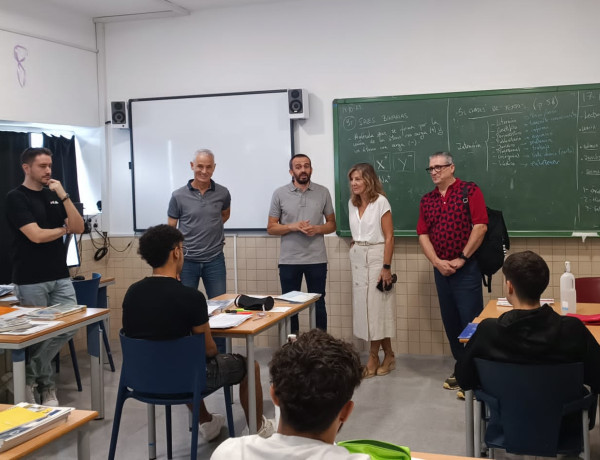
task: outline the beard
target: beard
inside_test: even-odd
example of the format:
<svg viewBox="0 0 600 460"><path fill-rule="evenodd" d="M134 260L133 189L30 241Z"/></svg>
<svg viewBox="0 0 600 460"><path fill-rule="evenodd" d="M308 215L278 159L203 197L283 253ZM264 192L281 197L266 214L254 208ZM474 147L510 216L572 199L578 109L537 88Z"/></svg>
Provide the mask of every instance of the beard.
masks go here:
<svg viewBox="0 0 600 460"><path fill-rule="evenodd" d="M297 176L294 172L294 179L298 184L305 185L310 182L311 174L306 173L302 173L298 175Z"/></svg>

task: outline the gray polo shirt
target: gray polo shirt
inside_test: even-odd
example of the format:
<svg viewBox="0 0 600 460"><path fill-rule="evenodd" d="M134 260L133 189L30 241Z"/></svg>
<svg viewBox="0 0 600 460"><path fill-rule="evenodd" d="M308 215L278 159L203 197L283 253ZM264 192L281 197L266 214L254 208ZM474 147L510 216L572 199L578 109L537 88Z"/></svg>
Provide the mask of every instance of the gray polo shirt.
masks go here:
<svg viewBox="0 0 600 460"><path fill-rule="evenodd" d="M275 190L270 207L269 216L278 218L280 224L288 224L303 220L309 220L311 225L320 225L324 223L324 217L334 213L331 196L327 188L311 182L305 192L300 191L292 182ZM281 236L279 264L315 264L328 262L324 240L324 235L319 234L312 237L306 235L301 232L292 232Z"/></svg>
<svg viewBox="0 0 600 460"><path fill-rule="evenodd" d="M178 227L184 236L184 245L187 249L186 260L198 262L208 262L214 259L222 252L225 241L222 217L222 211L229 209L231 201L229 190L211 180L211 187L203 194L198 190L192 187L190 179L186 185L174 191L170 200L168 210L168 216L174 219L178 219Z"/></svg>

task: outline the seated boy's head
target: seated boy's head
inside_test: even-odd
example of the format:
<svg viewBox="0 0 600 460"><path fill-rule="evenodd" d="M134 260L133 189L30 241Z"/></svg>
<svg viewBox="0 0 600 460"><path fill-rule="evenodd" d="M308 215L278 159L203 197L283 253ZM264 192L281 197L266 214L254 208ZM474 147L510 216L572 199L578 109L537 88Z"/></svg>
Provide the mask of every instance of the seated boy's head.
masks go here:
<svg viewBox="0 0 600 460"><path fill-rule="evenodd" d="M541 296L548 285L549 281L549 269L544 259L537 254L531 251L523 251L525 252L514 253L507 257L502 267L502 271L507 281L511 283L514 288L515 294L519 301L530 304L539 302Z"/></svg>
<svg viewBox="0 0 600 460"><path fill-rule="evenodd" d="M355 389L361 382L361 369L360 358L351 344L341 341L318 329L315 329L299 336L296 341L285 345L275 353L269 365L272 387L271 391L281 410L282 422L298 433L320 434L330 427L347 403L351 401Z"/></svg>
<svg viewBox="0 0 600 460"><path fill-rule="evenodd" d="M159 225L148 228L140 238L138 252L141 256L151 267L156 268L164 266L167 262L171 251L183 242L184 238L181 232L174 227L164 224Z"/></svg>

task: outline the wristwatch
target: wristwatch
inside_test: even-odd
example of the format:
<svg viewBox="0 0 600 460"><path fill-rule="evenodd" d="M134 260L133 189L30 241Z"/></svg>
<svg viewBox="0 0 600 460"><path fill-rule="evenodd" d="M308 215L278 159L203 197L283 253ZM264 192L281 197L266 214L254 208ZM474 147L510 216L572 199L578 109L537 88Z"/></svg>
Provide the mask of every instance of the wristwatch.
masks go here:
<svg viewBox="0 0 600 460"><path fill-rule="evenodd" d="M67 193L63 199L62 198L61 202L65 202L66 200L70 198L70 195Z"/></svg>
<svg viewBox="0 0 600 460"><path fill-rule="evenodd" d="M383 269L391 270L389 269L391 269L391 265L389 264L383 264Z"/></svg>
<svg viewBox="0 0 600 460"><path fill-rule="evenodd" d="M469 258L465 256L464 252L462 252L459 254L459 258L464 259L462 260L468 261L469 259Z"/></svg>

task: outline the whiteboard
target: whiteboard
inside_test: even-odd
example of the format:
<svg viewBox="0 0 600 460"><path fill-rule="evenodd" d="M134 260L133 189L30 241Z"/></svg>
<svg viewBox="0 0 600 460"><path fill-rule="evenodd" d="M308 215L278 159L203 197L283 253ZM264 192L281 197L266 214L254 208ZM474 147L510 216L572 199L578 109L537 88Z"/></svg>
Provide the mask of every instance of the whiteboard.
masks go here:
<svg viewBox="0 0 600 460"><path fill-rule="evenodd" d="M261 92L220 94L166 98L129 100L131 135L134 231L142 231L153 225L166 222L168 205L172 192L194 177L190 165L196 150L206 148L214 152L216 166L212 179L230 190L231 198L231 216L225 225L226 230L266 230L271 197L274 189L290 181L288 162L293 152L293 129L288 113L287 89Z"/></svg>

